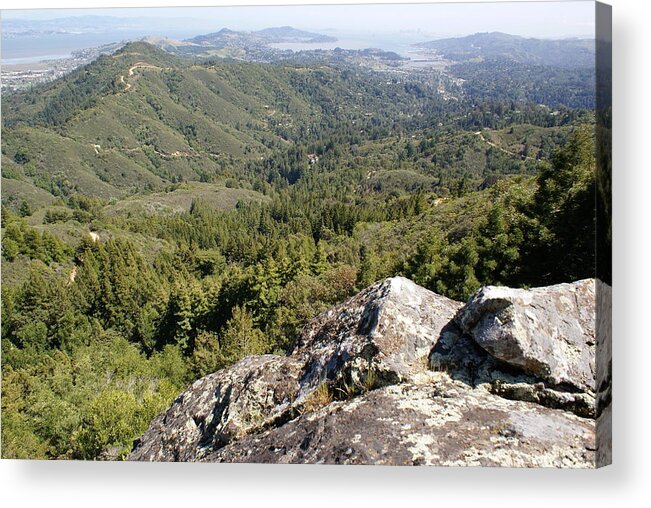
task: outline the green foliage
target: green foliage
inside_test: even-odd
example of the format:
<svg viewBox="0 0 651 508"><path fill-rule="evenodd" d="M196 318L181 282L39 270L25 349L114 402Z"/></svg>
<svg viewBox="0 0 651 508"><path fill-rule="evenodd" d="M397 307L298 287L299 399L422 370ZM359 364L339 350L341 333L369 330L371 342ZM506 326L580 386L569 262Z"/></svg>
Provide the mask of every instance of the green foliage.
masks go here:
<svg viewBox="0 0 651 508"><path fill-rule="evenodd" d="M575 131L564 148L558 151L552 159L551 164L543 167L538 178L538 187L532 209L541 226L541 236L544 240L532 254L532 262L537 262L543 275L538 277L538 281L547 280L557 282L595 276L596 182L595 143L593 129L585 126Z"/></svg>
<svg viewBox="0 0 651 508"><path fill-rule="evenodd" d="M19 349L3 341L3 401L2 422L3 458L16 458L24 456L26 450L31 450L27 456L41 458L120 458L130 449L132 440L144 431L151 419L171 401L187 382L187 368L181 370L165 368L173 363L184 366L178 352L166 351L164 359L160 354L148 359L132 345L120 338L107 336L100 332L95 335L92 343L78 347L70 353L54 350L37 354L29 349Z"/></svg>
<svg viewBox="0 0 651 508"><path fill-rule="evenodd" d="M19 213L21 217L26 217L32 214L32 211L30 206L28 202L24 200L21 203L19 210Z"/></svg>
<svg viewBox="0 0 651 508"><path fill-rule="evenodd" d="M458 76L468 81L467 92L471 97L485 100L489 98L504 101L528 102L547 105L552 108L593 108L595 101L595 70L593 65L582 68L562 68L546 65L539 65L528 63L515 63L505 58L494 58L478 63L465 63L454 65L453 70Z"/></svg>
<svg viewBox="0 0 651 508"><path fill-rule="evenodd" d="M15 155L14 156L14 161L18 164L25 164L29 162L30 161L29 150L27 147L23 146L19 146L16 151Z"/></svg>
<svg viewBox="0 0 651 508"><path fill-rule="evenodd" d="M267 348L264 341L264 335L261 330L255 328L252 315L243 308L236 306L233 310L232 318L228 321L224 330L220 341L221 345L220 349L224 364L230 364L246 356L265 353Z"/></svg>
<svg viewBox="0 0 651 508"><path fill-rule="evenodd" d="M84 459L91 459L96 457L106 450L117 447L117 456L123 455L131 450L122 450L124 443L128 443L130 438L133 439L134 429L139 428L138 421L139 417L138 412L139 406L133 394L120 390L108 390L103 392L91 403L79 432L72 437L75 449L75 455Z"/></svg>
<svg viewBox="0 0 651 508"><path fill-rule="evenodd" d="M51 210L53 209L48 209L45 214L43 219L45 224L50 224L58 222L65 222L72 219L73 215L69 210L65 209L59 209Z"/></svg>
<svg viewBox="0 0 651 508"><path fill-rule="evenodd" d="M5 224L2 246L2 255L8 261L14 261L19 255L23 255L32 260L39 260L46 264L59 263L63 263L69 260L73 250L58 239L58 238L46 231L41 232L35 228L28 226L24 221L8 218Z"/></svg>
<svg viewBox="0 0 651 508"><path fill-rule="evenodd" d="M224 362L224 356L221 350L219 339L216 334L205 331L199 333L195 340L195 346L192 353L192 367L194 372L197 377L202 377L210 373L217 371Z"/></svg>
<svg viewBox="0 0 651 508"><path fill-rule="evenodd" d="M467 299L480 285L493 284L530 285L545 285L594 276L595 256L594 240L595 224L595 171L593 135L590 128L584 127L573 132L566 146L555 154L550 164L541 164L541 171L535 182L520 179L498 182L489 192L491 204L485 216L456 241L443 237L439 231L433 231L423 239L405 266L406 273L416 281L436 291L458 299Z"/></svg>

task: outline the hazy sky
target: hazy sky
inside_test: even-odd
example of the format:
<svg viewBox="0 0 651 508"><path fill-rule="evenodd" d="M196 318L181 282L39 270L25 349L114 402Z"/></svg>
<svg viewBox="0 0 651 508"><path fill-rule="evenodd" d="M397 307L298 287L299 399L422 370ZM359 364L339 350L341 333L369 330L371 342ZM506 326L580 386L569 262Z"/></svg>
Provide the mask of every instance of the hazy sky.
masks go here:
<svg viewBox="0 0 651 508"><path fill-rule="evenodd" d="M340 30L346 32L378 32L419 30L423 33L442 36L467 34L476 32L497 31L532 37L592 37L594 29L594 1L570 1L562 2L449 3L429 4L411 4L267 6L230 7L146 8L6 10L2 10L3 19L22 18L39 19L88 15L165 18L159 22L152 20L152 32L156 31L156 24L167 25L175 19L184 24L191 23L197 32L214 31L226 27L237 30L258 29L273 26L289 25L299 28L319 31Z"/></svg>

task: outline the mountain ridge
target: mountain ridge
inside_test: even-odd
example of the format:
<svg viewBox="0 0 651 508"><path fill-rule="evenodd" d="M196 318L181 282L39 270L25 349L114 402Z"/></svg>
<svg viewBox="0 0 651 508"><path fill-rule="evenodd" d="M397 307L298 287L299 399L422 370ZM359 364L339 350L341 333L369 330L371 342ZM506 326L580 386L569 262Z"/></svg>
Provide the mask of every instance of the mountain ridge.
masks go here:
<svg viewBox="0 0 651 508"><path fill-rule="evenodd" d="M288 42L303 42L307 43L324 42L336 42L336 38L320 34L302 30L289 26L282 26L280 27L271 27L259 30L249 31L244 31L232 30L225 27L216 32L200 35L186 40L187 42L200 43L215 45L224 44L227 42L243 44L266 43L266 44Z"/></svg>
<svg viewBox="0 0 651 508"><path fill-rule="evenodd" d="M419 43L414 46L426 49L435 50L448 59L459 62L464 62L479 58L488 59L503 58L521 63L547 65L565 67L586 67L595 65L595 39L543 39L513 35L501 32L483 32L460 37L441 39Z"/></svg>

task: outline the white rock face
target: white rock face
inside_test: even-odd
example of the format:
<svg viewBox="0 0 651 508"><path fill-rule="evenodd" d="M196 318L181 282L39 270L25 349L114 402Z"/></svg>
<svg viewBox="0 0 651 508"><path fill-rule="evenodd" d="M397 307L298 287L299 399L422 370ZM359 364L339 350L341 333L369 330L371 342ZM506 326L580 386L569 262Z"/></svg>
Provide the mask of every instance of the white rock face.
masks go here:
<svg viewBox="0 0 651 508"><path fill-rule="evenodd" d="M454 319L464 332L470 334L475 342L495 358L508 364L522 368L525 372L538 376L555 385L566 384L583 391L595 391L595 282L593 279L528 290L491 286L483 288L474 295Z"/></svg>
<svg viewBox="0 0 651 508"><path fill-rule="evenodd" d="M302 400L324 379L334 380L344 378L353 383L361 383L370 370L384 382L393 383L405 381L415 373L425 369L429 352L439 339L442 330L461 307L460 303L431 292L402 277L395 277L373 285L348 301L320 315L306 326L292 355L300 354L308 357L308 366L302 381L298 399Z"/></svg>
<svg viewBox="0 0 651 508"><path fill-rule="evenodd" d="M528 290L484 287L465 306L429 291L399 276L378 282L342 304L316 317L305 327L293 351L287 356L266 355L246 358L231 367L198 380L153 421L146 433L136 442L128 460L361 464L595 467L598 458L595 417L607 418L610 408L596 414L595 393L595 366L594 280Z"/></svg>

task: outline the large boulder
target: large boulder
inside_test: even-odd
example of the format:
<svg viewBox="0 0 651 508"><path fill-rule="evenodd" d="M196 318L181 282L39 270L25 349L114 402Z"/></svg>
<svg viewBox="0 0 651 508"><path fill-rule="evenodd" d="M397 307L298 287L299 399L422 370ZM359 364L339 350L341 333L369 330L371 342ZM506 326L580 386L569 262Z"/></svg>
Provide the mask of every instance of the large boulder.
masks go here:
<svg viewBox="0 0 651 508"><path fill-rule="evenodd" d="M577 282L527 290L504 287L490 286L480 289L459 312L455 320L463 332L469 334L475 342L497 360L539 377L554 385L564 385L572 389L595 392L595 281L591 279Z"/></svg>
<svg viewBox="0 0 651 508"><path fill-rule="evenodd" d="M308 360L301 382L299 400L303 400L324 380L342 381L357 385L363 384L371 371L378 384L392 384L409 380L413 375L426 369L428 354L439 338L443 329L448 325L462 304L432 292L403 277L394 277L373 285L347 301L322 314L309 323L302 332L292 354L305 356Z"/></svg>
<svg viewBox="0 0 651 508"><path fill-rule="evenodd" d="M399 382L414 373L426 370L427 355L439 337L441 330L454 316L461 304L426 290L406 278L396 277L377 283L340 305L316 317L302 332L293 352L287 357L271 355L248 357L230 367L200 379L174 401L171 407L157 417L138 441L128 459L158 461L194 461L234 440L294 416L314 405L314 393L326 382L335 397L363 391L371 387Z"/></svg>
<svg viewBox="0 0 651 508"><path fill-rule="evenodd" d="M128 460L165 461L194 461L236 439L285 418L290 411L297 389L297 382L302 364L286 357L270 355L248 357L228 368L201 378L178 397L169 408L156 417L142 437L135 442Z"/></svg>
<svg viewBox="0 0 651 508"><path fill-rule="evenodd" d="M465 305L435 294L402 277L394 277L375 284L349 300L320 315L306 325L292 352L286 356L269 355L245 358L233 366L198 380L155 420L135 444L129 460L379 464L411 464L593 467L602 453L597 448L595 417L606 419L610 414L610 376L605 373L598 399L609 406L597 413L595 386L595 323L594 280L527 290L490 287L482 289Z"/></svg>

